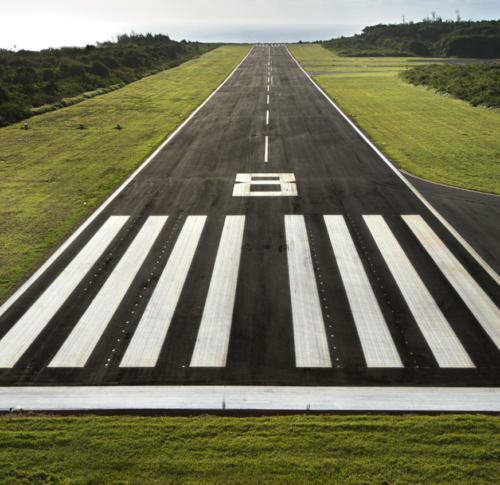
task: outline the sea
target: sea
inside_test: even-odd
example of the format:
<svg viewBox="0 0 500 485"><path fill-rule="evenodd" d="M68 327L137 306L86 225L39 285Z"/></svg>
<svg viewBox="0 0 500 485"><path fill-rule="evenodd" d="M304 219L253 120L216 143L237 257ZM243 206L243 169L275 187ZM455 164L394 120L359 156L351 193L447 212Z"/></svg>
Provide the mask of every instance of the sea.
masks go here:
<svg viewBox="0 0 500 485"><path fill-rule="evenodd" d="M238 43L287 43L324 41L343 36L350 36L361 33L365 25L334 25L280 24L276 25L268 24L253 25L249 24L169 24L162 26L157 25L151 26L142 26L134 31L138 33L161 33L168 34L172 40L185 40L207 42Z"/></svg>

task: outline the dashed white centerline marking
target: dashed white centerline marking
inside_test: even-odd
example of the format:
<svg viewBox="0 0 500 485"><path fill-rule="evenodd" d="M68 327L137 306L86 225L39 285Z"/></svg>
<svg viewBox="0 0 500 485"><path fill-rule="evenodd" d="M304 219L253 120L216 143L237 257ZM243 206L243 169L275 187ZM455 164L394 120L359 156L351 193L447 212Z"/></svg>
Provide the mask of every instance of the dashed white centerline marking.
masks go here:
<svg viewBox="0 0 500 485"><path fill-rule="evenodd" d="M267 91L269 91L269 86L267 86Z"/></svg>
<svg viewBox="0 0 500 485"><path fill-rule="evenodd" d="M269 104L269 95L267 95L267 104Z"/></svg>
<svg viewBox="0 0 500 485"><path fill-rule="evenodd" d="M266 114L266 124L269 124L269 111L267 111Z"/></svg>
<svg viewBox="0 0 500 485"><path fill-rule="evenodd" d="M268 76L268 84L270 82L270 78Z"/></svg>
<svg viewBox="0 0 500 485"><path fill-rule="evenodd" d="M265 147L264 162L268 162L268 136L266 136L265 139Z"/></svg>

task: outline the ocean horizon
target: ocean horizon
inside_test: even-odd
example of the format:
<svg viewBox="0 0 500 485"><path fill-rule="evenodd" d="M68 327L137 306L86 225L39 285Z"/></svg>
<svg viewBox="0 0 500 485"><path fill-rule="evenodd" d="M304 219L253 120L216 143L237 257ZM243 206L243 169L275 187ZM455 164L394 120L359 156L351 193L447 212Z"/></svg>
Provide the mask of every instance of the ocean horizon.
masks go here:
<svg viewBox="0 0 500 485"><path fill-rule="evenodd" d="M362 31L365 25L336 25L272 24L261 24L257 25L247 24L170 24L172 25L144 27L135 30L139 33L151 32L156 33L167 33L171 39L179 41L184 39L192 41L209 42L240 43L281 43L312 42L320 40L328 40L342 36L351 36Z"/></svg>

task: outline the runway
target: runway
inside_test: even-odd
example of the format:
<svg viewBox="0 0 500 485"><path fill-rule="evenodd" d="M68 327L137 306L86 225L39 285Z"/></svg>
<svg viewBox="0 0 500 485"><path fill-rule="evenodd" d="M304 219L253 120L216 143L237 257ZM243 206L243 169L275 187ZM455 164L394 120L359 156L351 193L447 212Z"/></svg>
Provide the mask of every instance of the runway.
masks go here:
<svg viewBox="0 0 500 485"><path fill-rule="evenodd" d="M500 201L494 197L434 185L400 175L304 74L285 46L255 46L231 76L147 163L142 166L0 310L0 409L140 409L151 408L180 409L226 409L259 409L499 411L500 317L500 251L496 223Z"/></svg>

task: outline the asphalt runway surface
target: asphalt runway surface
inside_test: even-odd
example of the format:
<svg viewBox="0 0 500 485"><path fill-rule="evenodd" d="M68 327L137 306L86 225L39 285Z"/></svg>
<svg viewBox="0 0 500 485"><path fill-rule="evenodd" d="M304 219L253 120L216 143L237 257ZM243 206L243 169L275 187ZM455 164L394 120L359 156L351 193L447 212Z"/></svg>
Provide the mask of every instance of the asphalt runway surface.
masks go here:
<svg viewBox="0 0 500 485"><path fill-rule="evenodd" d="M203 389L204 396L221 389L301 389L330 391L356 389L393 390L455 388L473 395L479 388L495 392L500 384L500 289L495 271L500 272L499 220L500 198L457 190L407 177L422 195L416 195L307 77L284 46L256 46L228 80L184 125L176 134L57 254L0 309L0 384L13 400L17 390L77 389L81 400L88 389L142 388L145 394L155 389ZM475 258L422 200L422 196L452 225L480 256Z"/></svg>

